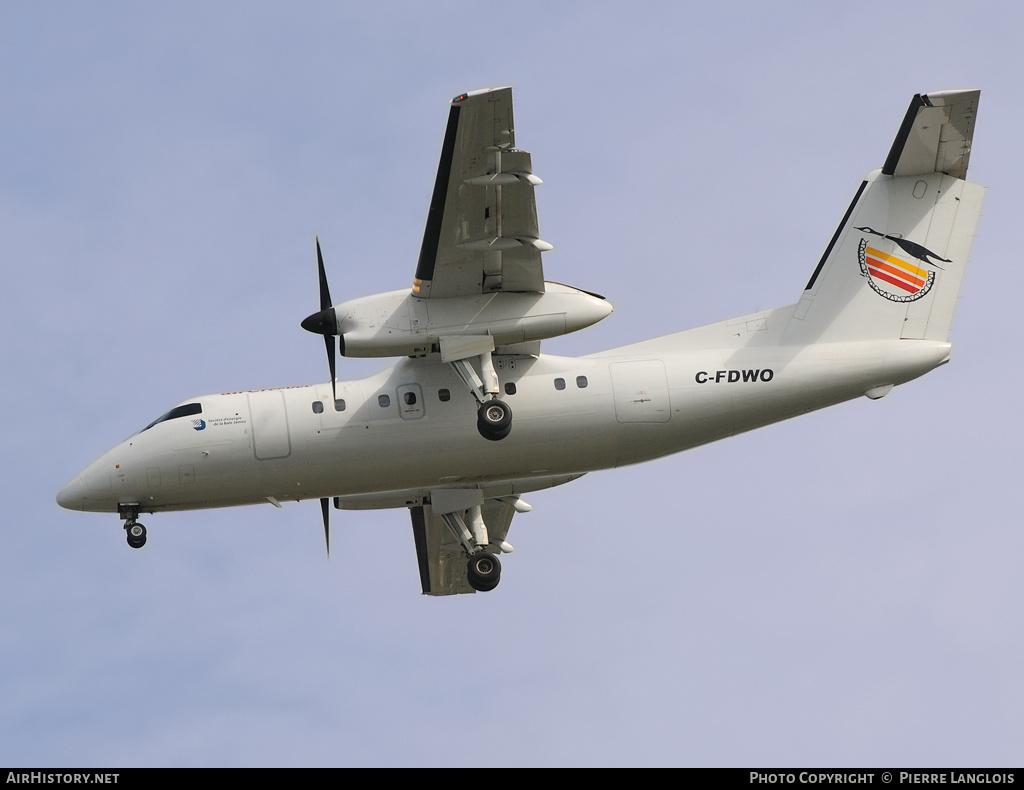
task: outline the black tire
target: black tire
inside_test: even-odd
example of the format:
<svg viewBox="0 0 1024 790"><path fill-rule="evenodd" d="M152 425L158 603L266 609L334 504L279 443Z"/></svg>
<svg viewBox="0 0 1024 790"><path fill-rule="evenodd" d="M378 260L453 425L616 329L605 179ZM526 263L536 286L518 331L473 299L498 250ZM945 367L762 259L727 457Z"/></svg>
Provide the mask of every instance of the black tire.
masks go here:
<svg viewBox="0 0 1024 790"><path fill-rule="evenodd" d="M500 580L501 568L500 562L495 555L485 552L481 552L470 556L467 567L467 578L471 587L478 591L489 591L495 588Z"/></svg>
<svg viewBox="0 0 1024 790"><path fill-rule="evenodd" d="M479 582L474 583L470 583L473 588L478 592L488 592L494 589L498 586L500 579L492 582L488 584L484 584Z"/></svg>
<svg viewBox="0 0 1024 790"><path fill-rule="evenodd" d="M147 538L147 533L146 528L141 524L136 522L125 526L128 545L135 549L141 548L145 545Z"/></svg>
<svg viewBox="0 0 1024 790"><path fill-rule="evenodd" d="M490 433L488 429L478 422L478 430L482 437L491 441L498 441L508 436L511 430L511 424L504 429L497 433Z"/></svg>
<svg viewBox="0 0 1024 790"><path fill-rule="evenodd" d="M482 403L478 410L478 430L486 439L497 440L503 438L510 432L512 421L512 412L507 403L496 399Z"/></svg>

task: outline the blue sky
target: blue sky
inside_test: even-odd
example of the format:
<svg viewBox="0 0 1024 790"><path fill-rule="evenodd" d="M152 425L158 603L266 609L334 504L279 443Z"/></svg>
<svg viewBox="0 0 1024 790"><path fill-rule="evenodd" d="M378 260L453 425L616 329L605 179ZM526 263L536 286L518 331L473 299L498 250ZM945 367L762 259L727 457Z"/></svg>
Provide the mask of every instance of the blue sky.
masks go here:
<svg viewBox="0 0 1024 790"><path fill-rule="evenodd" d="M8 297L0 314L6 518L0 566L0 764L40 766L425 765L1020 765L1024 756L1019 488L1019 243L1011 241L1021 207L1017 39L1024 12L1002 3L715 4L518 3L502 10L464 2L356 4L15 2L0 4L0 254ZM318 304L312 236L320 233L336 300L407 286L415 265L450 97L495 83L514 86L518 145L533 152L542 236L557 247L544 258L547 277L609 295L618 311L595 328L545 344L551 353L581 354L795 301L864 173L881 164L913 93L958 86L983 89L970 176L990 188L955 331L955 362L877 402L857 401L647 465L597 474L528 498L536 512L516 518L501 587L493 594L444 599L421 597L407 513L336 513L331 560L324 558L318 503L149 516L147 549L128 550L117 517L60 511L52 499L61 484L101 452L181 400L199 394L324 380L323 344L297 326ZM339 375L358 378L377 365L342 359ZM898 469L905 486L879 484L877 468Z"/></svg>

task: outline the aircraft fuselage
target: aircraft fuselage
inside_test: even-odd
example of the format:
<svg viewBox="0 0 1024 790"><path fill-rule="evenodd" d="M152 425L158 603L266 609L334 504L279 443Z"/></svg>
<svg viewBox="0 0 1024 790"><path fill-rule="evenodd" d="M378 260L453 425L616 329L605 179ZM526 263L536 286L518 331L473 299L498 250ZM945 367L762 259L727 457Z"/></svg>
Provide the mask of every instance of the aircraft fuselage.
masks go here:
<svg viewBox="0 0 1024 790"><path fill-rule="evenodd" d="M113 513L128 502L147 512L338 497L341 507L400 507L415 504L435 488L480 487L487 497L506 496L558 484L587 473L657 458L866 394L874 398L948 360L950 343L908 339L787 346L775 344L776 334L793 313L791 306L585 357L493 355L504 398L515 413L514 429L502 442L487 442L472 424L476 402L449 366L430 359L409 359L366 379L337 383L338 409L333 401L330 383L208 395L184 402L200 405L202 411L161 421L118 444L71 481L57 497L63 507ZM712 341L711 348L696 348L701 341Z"/></svg>

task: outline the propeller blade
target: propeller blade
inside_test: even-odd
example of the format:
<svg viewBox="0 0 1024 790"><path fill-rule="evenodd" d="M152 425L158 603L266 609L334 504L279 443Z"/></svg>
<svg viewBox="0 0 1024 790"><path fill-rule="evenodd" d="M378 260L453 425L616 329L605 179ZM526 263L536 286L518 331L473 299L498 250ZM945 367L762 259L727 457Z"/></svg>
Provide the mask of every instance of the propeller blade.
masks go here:
<svg viewBox="0 0 1024 790"><path fill-rule="evenodd" d="M339 331L336 313L333 308L320 243L317 236L316 242L320 299L320 310L304 319L301 323L302 328L312 333L327 335L338 335Z"/></svg>
<svg viewBox="0 0 1024 790"><path fill-rule="evenodd" d="M334 401L337 401L336 388L336 363L335 340L333 335L325 335L325 343L329 362L329 366L332 389L332 396Z"/></svg>
<svg viewBox="0 0 1024 790"><path fill-rule="evenodd" d="M333 308L319 239L317 236L316 241L320 298L320 311L309 316L301 322L301 327L307 331L324 336L330 371L333 397L336 401L336 351L335 336L339 333L336 312Z"/></svg>
<svg viewBox="0 0 1024 790"><path fill-rule="evenodd" d="M323 518L325 535L325 539L328 558L330 555L329 515L330 500L327 498L321 498L320 500Z"/></svg>
<svg viewBox="0 0 1024 790"><path fill-rule="evenodd" d="M318 260L319 281L320 289L320 309L324 310L331 307L333 303L331 299L327 280L319 238L316 236L316 244Z"/></svg>

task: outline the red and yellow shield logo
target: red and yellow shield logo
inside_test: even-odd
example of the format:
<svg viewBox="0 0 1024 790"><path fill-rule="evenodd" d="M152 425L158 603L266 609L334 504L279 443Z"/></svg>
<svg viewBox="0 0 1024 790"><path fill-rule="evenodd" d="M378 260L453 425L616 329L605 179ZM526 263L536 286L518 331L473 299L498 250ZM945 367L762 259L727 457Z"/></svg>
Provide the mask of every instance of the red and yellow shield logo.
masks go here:
<svg viewBox="0 0 1024 790"><path fill-rule="evenodd" d="M867 239L862 239L859 248L859 257L861 273L868 278L870 285L874 291L888 300L896 302L911 302L921 298L927 294L934 283L935 273L927 271L895 254L894 245L884 239L872 246L868 243ZM879 248L889 246L889 250Z"/></svg>

